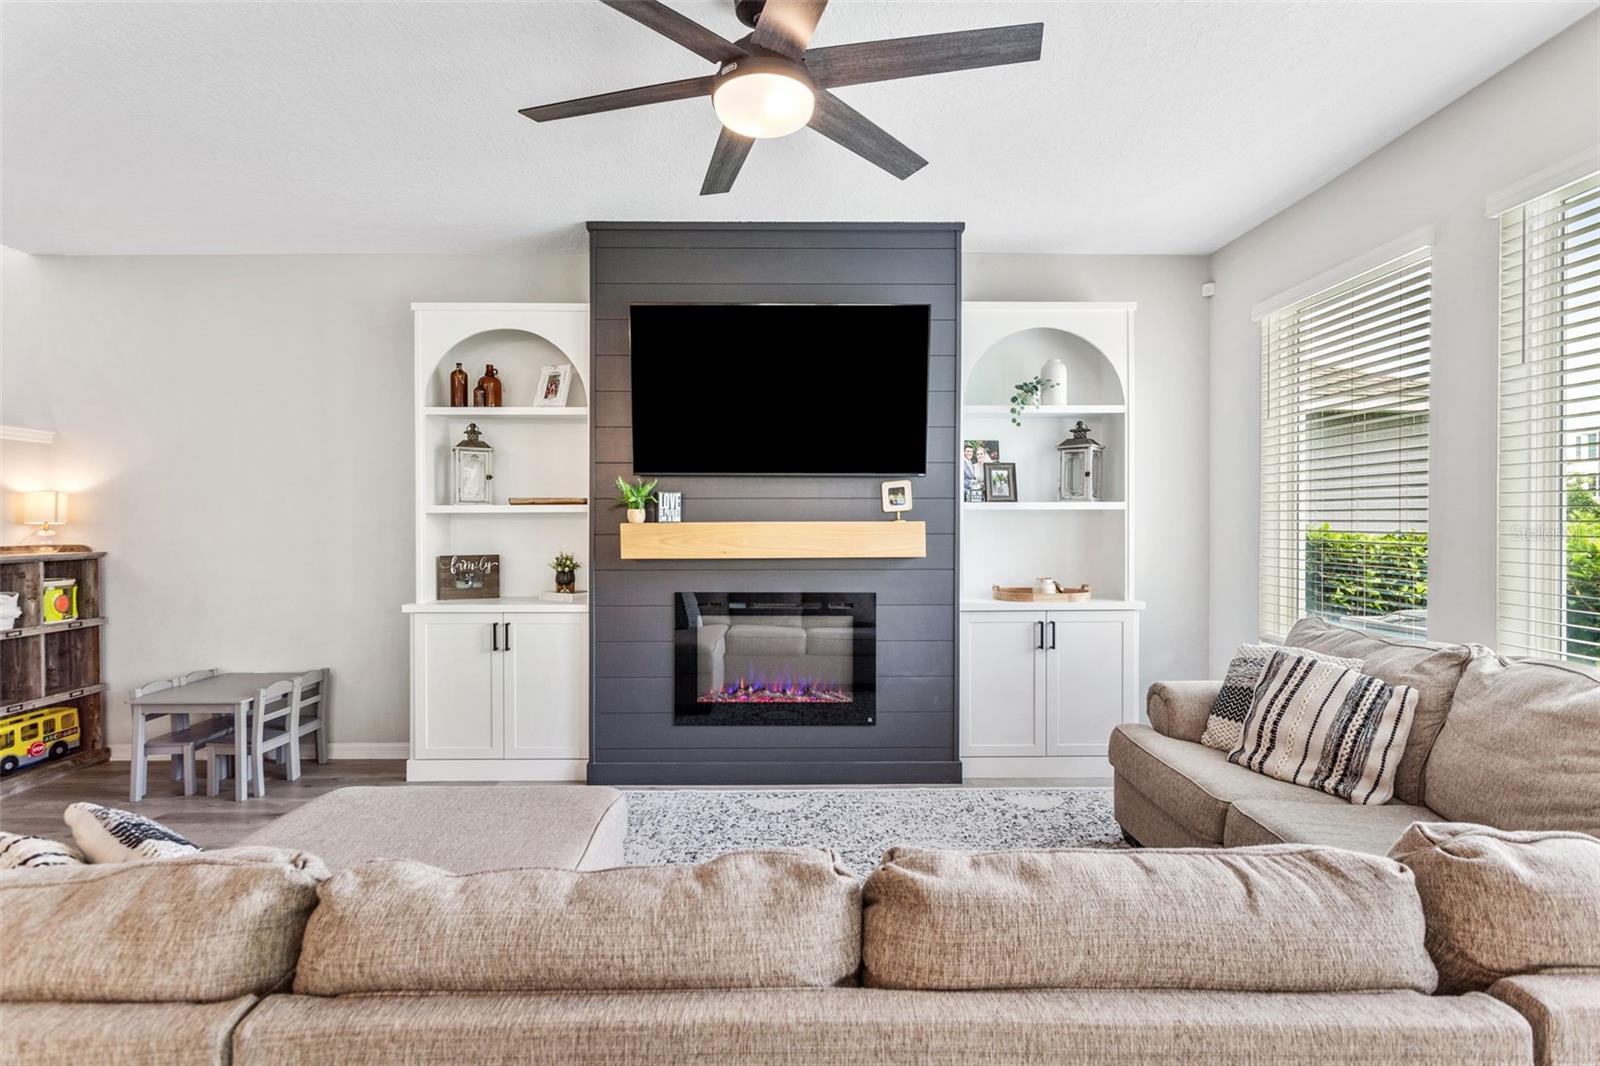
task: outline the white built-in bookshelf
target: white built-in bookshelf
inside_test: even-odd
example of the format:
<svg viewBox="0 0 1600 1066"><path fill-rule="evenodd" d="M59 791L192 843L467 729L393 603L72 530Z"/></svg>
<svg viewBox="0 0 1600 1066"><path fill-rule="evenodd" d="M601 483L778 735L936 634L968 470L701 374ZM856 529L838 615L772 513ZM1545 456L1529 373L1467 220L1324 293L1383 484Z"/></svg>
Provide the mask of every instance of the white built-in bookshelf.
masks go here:
<svg viewBox="0 0 1600 1066"><path fill-rule="evenodd" d="M588 503L511 505L511 497L588 498L589 488L589 414L592 391L589 310L587 304L414 304L415 599L404 606L411 625L411 753L408 780L582 779L588 751L588 597L554 600L543 597L555 589L550 560L564 550L578 558L578 589L588 584ZM494 450L492 504L453 503L450 452L473 423ZM499 555L499 598L439 601L435 592L438 557ZM502 407L451 407L449 377L458 361L467 373L470 393L488 363L496 366L503 384ZM535 405L543 367L564 365L574 368L564 406Z"/></svg>
<svg viewBox="0 0 1600 1066"><path fill-rule="evenodd" d="M1137 720L1139 602L1134 590L1134 311L1133 303L966 303L962 307L960 441L998 441L999 461L1016 464L1015 502L963 502L961 509L961 736L965 776L1105 776L1107 738L1117 722ZM1104 447L1104 489L1094 501L1060 500L1058 446L1079 420ZM1051 358L1066 364L1066 388L1048 406L1025 407L1014 425L1009 402L1017 383L1034 378ZM1039 576L1094 589L1090 602L1009 602L994 599L993 586L1031 586Z"/></svg>

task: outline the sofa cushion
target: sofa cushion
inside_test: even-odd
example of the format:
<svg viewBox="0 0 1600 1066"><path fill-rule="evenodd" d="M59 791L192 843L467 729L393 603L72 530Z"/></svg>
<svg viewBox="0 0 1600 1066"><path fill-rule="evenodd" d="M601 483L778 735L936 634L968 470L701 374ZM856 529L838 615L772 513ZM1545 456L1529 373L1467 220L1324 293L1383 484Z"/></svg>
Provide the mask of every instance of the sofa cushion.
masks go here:
<svg viewBox="0 0 1600 1066"><path fill-rule="evenodd" d="M236 1041L235 1066L426 1066L461 1063L531 1066L615 1066L621 1062L659 1066L818 1066L1022 1066L1026 1064L1143 1066L1181 1062L1268 1066L1500 1066L1530 1062L1531 1040L1527 1024L1513 1009L1486 996L1432 997L1413 992L1279 994L1137 990L1027 990L948 993L844 988L828 989L338 997L273 996L243 1020Z"/></svg>
<svg viewBox="0 0 1600 1066"><path fill-rule="evenodd" d="M117 863L141 859L167 858L197 852L199 848L181 835L158 822L133 812L79 801L67 807L63 816L78 849L92 863Z"/></svg>
<svg viewBox="0 0 1600 1066"><path fill-rule="evenodd" d="M1259 773L1362 805L1380 805L1392 798L1395 769L1406 747L1417 699L1415 688L1393 686L1358 669L1304 654L1298 649L1280 648L1270 659L1252 705L1241 726L1239 745L1227 754L1230 762Z"/></svg>
<svg viewBox="0 0 1600 1066"><path fill-rule="evenodd" d="M1228 753L1239 746L1244 723L1256 700L1257 689L1273 658L1281 649L1277 645L1242 644L1235 650L1199 741L1206 746ZM1360 660L1327 655L1310 649L1301 649L1304 655L1342 666L1360 668Z"/></svg>
<svg viewBox="0 0 1600 1066"><path fill-rule="evenodd" d="M827 986L855 981L860 955L860 881L837 866L829 852L798 849L731 853L697 866L627 867L596 871L514 869L457 875L415 862L377 861L338 873L322 887L320 903L308 925L295 982L296 992L318 995L395 991L504 991Z"/></svg>
<svg viewBox="0 0 1600 1066"><path fill-rule="evenodd" d="M1159 848L1215 846L1219 842L1199 837L1163 808L1147 797L1119 770L1114 775L1113 808L1114 817L1126 836L1132 838L1132 842L1145 847Z"/></svg>
<svg viewBox="0 0 1600 1066"><path fill-rule="evenodd" d="M600 786L519 784L486 786L412 785L405 787L349 787L330 792L269 823L241 843L302 848L319 856L334 871L374 858L407 858L457 872L524 866L575 869L592 869L620 865L627 821L626 800L618 790Z"/></svg>
<svg viewBox="0 0 1600 1066"><path fill-rule="evenodd" d="M0 1001L128 1002L221 1001L252 993L265 994L285 983L294 969L307 916L316 904L316 885L327 872L312 856L265 848L239 848L134 862L0 872L0 914L6 915L6 959L0 967Z"/></svg>
<svg viewBox="0 0 1600 1066"><path fill-rule="evenodd" d="M1529 1022L1534 1036L1534 1066L1592 1066L1600 1061L1600 970L1516 976L1499 980L1489 990L1489 994L1518 1010Z"/></svg>
<svg viewBox="0 0 1600 1066"><path fill-rule="evenodd" d="M1554 831L1503 831L1481 826L1437 823L1413 825L1396 844L1390 854L1413 872L1427 918L1427 945L1440 971L1441 988L1448 992L1486 989L1499 978L1561 967L1600 968L1600 840L1583 834Z"/></svg>
<svg viewBox="0 0 1600 1066"><path fill-rule="evenodd" d="M1438 821L1437 815L1425 807L1394 802L1376 806L1331 805L1323 803L1246 800L1233 805L1227 816L1223 843L1228 847L1289 843L1314 844L1377 855L1386 855L1412 823Z"/></svg>
<svg viewBox="0 0 1600 1066"><path fill-rule="evenodd" d="M1196 743L1165 736L1148 727L1124 724L1113 729L1108 755L1120 778L1130 782L1149 800L1163 809L1198 841L1219 847L1223 842L1229 804L1246 800L1301 802L1348 806L1343 800L1255 773L1228 762L1225 754Z"/></svg>
<svg viewBox="0 0 1600 1066"><path fill-rule="evenodd" d="M1161 988L1236 991L1315 992L1392 989L1432 992L1437 978L1425 947L1422 909L1409 871L1392 860L1330 849L1284 845L1264 849L1114 851L1095 849L967 853L892 847L863 888L863 983L873 987L945 990L1016 988Z"/></svg>
<svg viewBox="0 0 1600 1066"><path fill-rule="evenodd" d="M112 1064L116 1066L229 1066L235 1027L258 1000L250 995L214 1003L31 1003L24 1009L15 1009L0 1030L0 1062L29 1066L84 1066L88 1064Z"/></svg>
<svg viewBox="0 0 1600 1066"><path fill-rule="evenodd" d="M1423 776L1430 750L1451 709L1451 698L1474 649L1464 645L1396 640L1328 623L1318 618L1305 618L1296 623L1284 641L1288 645L1361 660L1363 672L1393 685L1406 685L1418 691L1417 707L1406 748L1396 771L1394 793L1401 802L1424 804Z"/></svg>
<svg viewBox="0 0 1600 1066"><path fill-rule="evenodd" d="M1473 660L1458 686L1450 716L1436 742L1426 772L1426 804L1451 820L1494 825L1510 829L1566 829L1600 835L1600 674L1573 664L1509 660L1485 652Z"/></svg>

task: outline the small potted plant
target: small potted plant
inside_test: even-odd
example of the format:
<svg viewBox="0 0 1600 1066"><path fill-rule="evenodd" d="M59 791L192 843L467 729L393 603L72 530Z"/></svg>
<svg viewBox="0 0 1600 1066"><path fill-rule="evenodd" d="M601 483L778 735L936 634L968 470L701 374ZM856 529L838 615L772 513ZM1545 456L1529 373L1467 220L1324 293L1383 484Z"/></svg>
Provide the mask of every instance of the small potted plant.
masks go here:
<svg viewBox="0 0 1600 1066"><path fill-rule="evenodd" d="M654 479L646 483L639 479L630 485L623 477L619 476L616 483L619 490L618 503L627 507L627 521L635 524L644 522L646 516L645 507L656 499L654 490L658 482Z"/></svg>
<svg viewBox="0 0 1600 1066"><path fill-rule="evenodd" d="M1037 406L1041 403L1041 392L1046 382L1040 377L1036 376L1030 380L1014 385L1015 392L1010 399L1010 407L1011 421L1018 426L1022 426L1021 413L1023 408Z"/></svg>
<svg viewBox="0 0 1600 1066"><path fill-rule="evenodd" d="M575 593L576 576L575 571L581 566L570 552L559 552L549 564L555 572L556 592L561 593Z"/></svg>

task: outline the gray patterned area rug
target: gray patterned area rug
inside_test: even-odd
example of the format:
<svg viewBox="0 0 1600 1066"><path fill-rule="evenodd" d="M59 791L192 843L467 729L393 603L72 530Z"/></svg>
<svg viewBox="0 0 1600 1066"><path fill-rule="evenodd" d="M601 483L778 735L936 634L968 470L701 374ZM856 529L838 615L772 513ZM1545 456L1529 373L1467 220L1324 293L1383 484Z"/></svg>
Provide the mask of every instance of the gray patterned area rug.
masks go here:
<svg viewBox="0 0 1600 1066"><path fill-rule="evenodd" d="M971 851L1028 848L1092 847L1121 848L1126 846L1112 813L1111 788L947 788L775 789L625 789L629 811L624 860L631 865L702 862L733 850L780 846L831 847L849 869L864 876L876 866L885 849L898 844Z"/></svg>

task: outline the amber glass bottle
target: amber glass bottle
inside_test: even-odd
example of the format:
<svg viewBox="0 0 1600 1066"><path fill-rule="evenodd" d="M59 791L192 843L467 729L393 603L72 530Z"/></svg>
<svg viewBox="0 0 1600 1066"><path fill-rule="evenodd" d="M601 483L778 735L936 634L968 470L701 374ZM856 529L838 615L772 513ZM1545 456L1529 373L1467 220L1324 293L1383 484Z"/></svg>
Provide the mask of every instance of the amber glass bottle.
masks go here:
<svg viewBox="0 0 1600 1066"><path fill-rule="evenodd" d="M484 406L495 407L502 406L502 395L503 385L496 369L492 364L487 364L485 370L484 376L479 379L478 386L484 392Z"/></svg>
<svg viewBox="0 0 1600 1066"><path fill-rule="evenodd" d="M461 365L458 361L450 375L450 407L468 407L468 376Z"/></svg>

